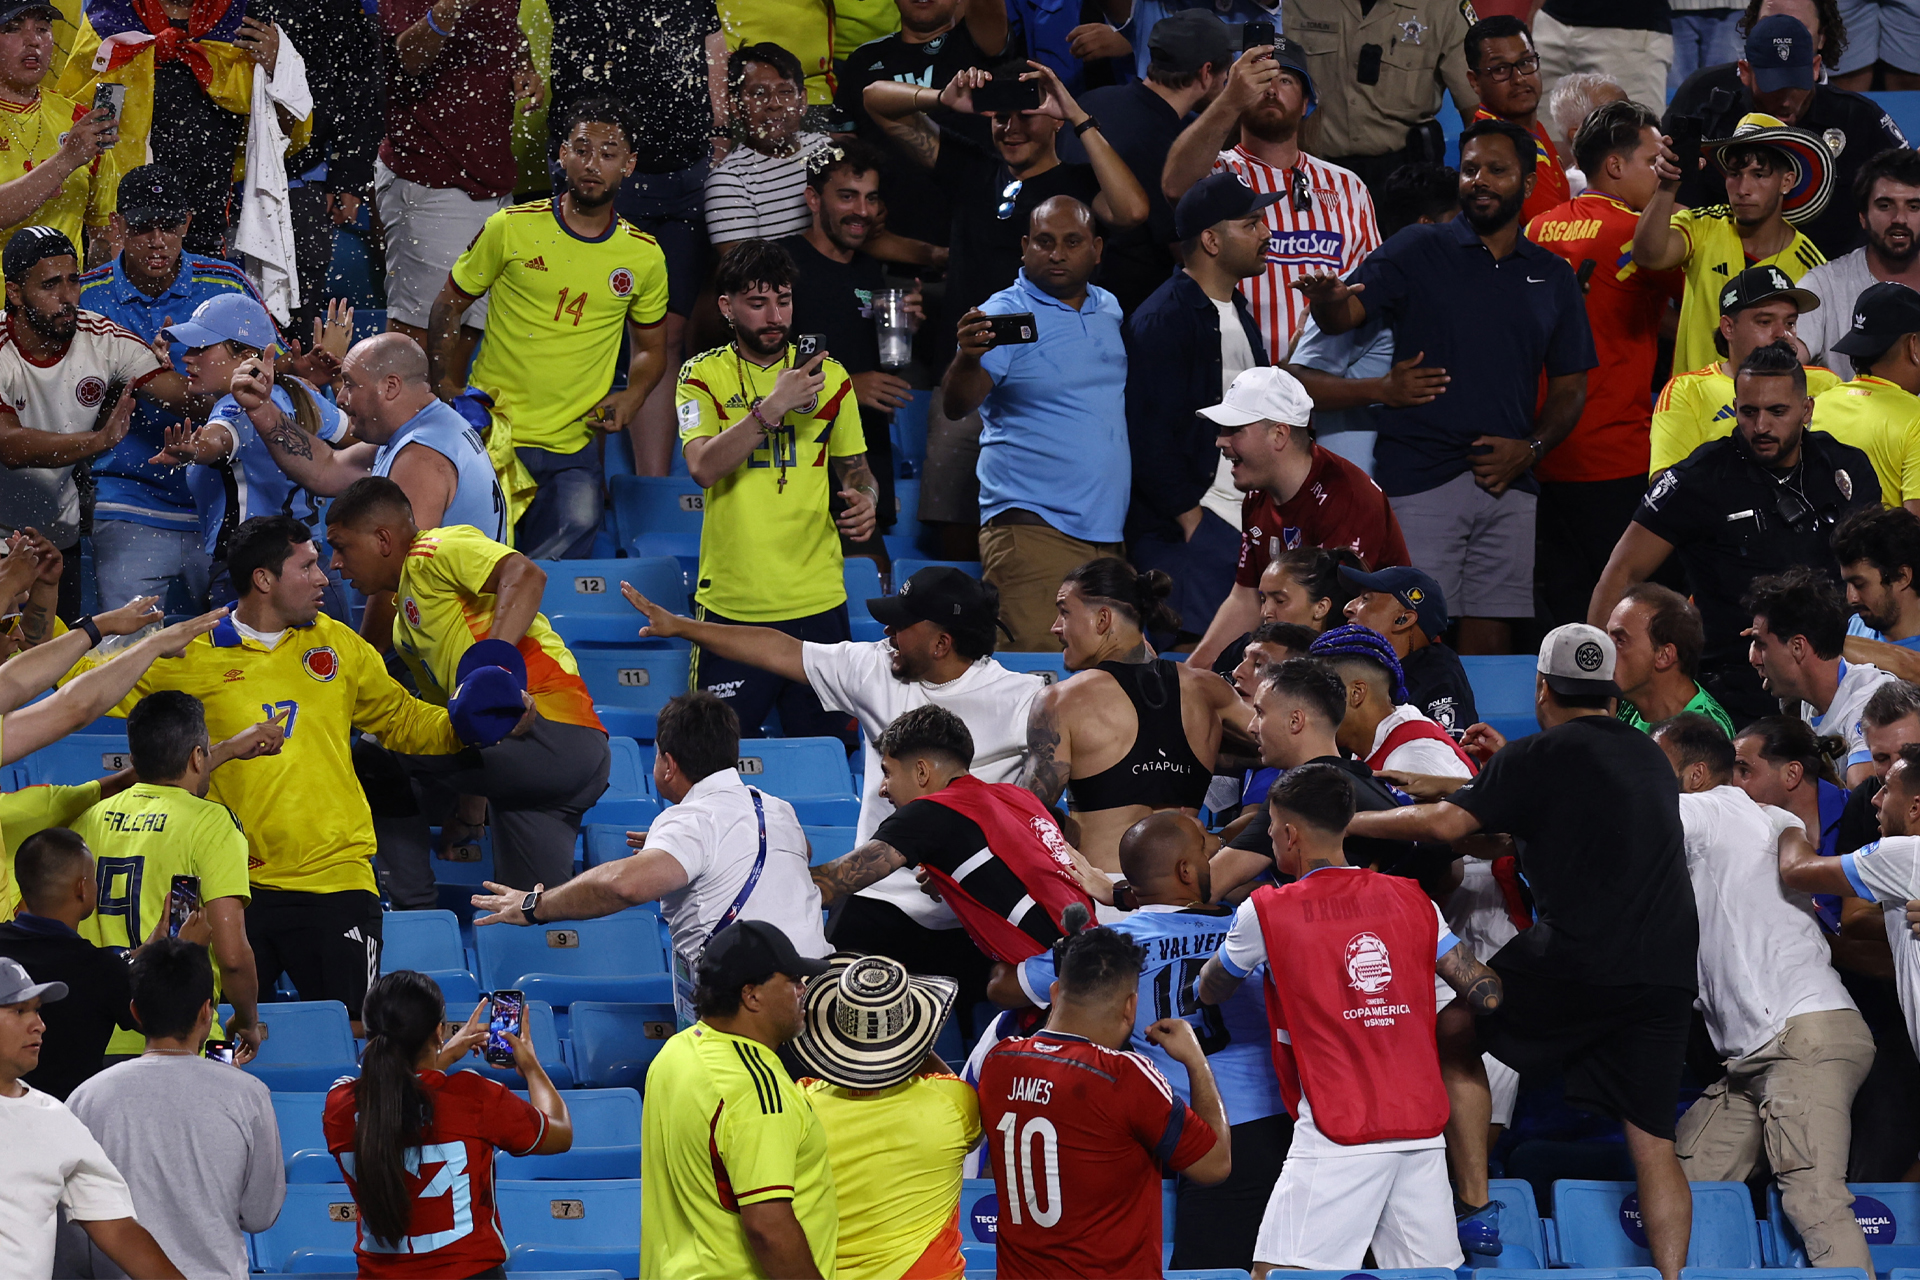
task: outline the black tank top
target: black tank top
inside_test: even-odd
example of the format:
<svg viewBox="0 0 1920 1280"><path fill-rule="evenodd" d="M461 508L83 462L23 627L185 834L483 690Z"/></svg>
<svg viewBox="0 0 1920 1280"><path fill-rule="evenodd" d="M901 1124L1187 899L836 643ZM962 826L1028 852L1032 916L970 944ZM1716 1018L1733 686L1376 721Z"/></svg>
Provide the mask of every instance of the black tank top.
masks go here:
<svg viewBox="0 0 1920 1280"><path fill-rule="evenodd" d="M1138 720L1137 734L1128 753L1116 764L1096 775L1070 781L1069 790L1076 811L1095 811L1142 804L1157 809L1201 807L1211 782L1211 771L1199 761L1188 742L1182 715L1179 665L1168 658L1157 658L1147 663L1103 662L1096 669L1111 674L1134 707Z"/></svg>

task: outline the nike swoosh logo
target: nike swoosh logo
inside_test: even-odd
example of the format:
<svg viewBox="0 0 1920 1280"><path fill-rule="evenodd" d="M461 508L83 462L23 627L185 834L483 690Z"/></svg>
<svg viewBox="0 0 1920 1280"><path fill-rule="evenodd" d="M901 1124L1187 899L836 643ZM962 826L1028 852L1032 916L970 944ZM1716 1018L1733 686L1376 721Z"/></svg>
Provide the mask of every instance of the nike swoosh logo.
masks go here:
<svg viewBox="0 0 1920 1280"><path fill-rule="evenodd" d="M1527 282L1532 283L1542 283L1546 282L1544 278L1539 278L1527 277Z"/></svg>

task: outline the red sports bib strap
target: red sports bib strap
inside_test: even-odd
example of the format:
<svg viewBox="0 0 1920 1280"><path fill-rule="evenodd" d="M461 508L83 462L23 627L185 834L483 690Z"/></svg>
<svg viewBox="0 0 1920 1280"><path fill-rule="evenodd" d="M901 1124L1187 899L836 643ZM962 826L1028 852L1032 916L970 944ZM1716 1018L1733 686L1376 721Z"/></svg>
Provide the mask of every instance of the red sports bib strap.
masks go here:
<svg viewBox="0 0 1920 1280"><path fill-rule="evenodd" d="M1469 776L1477 776L1477 766L1446 731L1430 721L1415 720L1402 723L1390 731L1381 748L1367 759L1369 769L1380 770L1386 767L1384 761L1400 747L1416 740L1429 739L1444 743L1469 770Z"/></svg>
<svg viewBox="0 0 1920 1280"><path fill-rule="evenodd" d="M1093 915L1094 905L1074 873L1071 850L1050 813L1030 791L1013 783L990 784L965 774L938 792L921 798L956 811L982 828L988 850L1017 876L1035 905L1042 906L1057 928L1066 905L1079 902ZM947 874L927 865L926 870L946 898L977 944L997 958L1013 963L1039 953L1044 948L1018 928L1017 924L979 904Z"/></svg>

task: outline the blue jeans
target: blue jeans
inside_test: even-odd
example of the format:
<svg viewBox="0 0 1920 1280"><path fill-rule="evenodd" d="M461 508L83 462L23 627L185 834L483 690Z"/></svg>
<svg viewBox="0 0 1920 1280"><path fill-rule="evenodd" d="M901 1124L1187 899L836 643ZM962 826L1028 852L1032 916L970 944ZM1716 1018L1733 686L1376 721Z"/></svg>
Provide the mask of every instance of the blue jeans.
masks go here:
<svg viewBox="0 0 1920 1280"><path fill-rule="evenodd" d="M516 528L516 548L533 560L589 557L604 509L604 489L598 450L591 444L570 455L532 447L517 447L515 451L539 487L533 500Z"/></svg>
<svg viewBox="0 0 1920 1280"><path fill-rule="evenodd" d="M207 607L211 566L200 528L171 529L118 520L96 521L92 535L100 609L116 609L139 595L160 596L165 607L170 583L180 581L194 613Z"/></svg>
<svg viewBox="0 0 1920 1280"><path fill-rule="evenodd" d="M1670 99L1689 75L1702 68L1737 61L1743 56L1743 44L1735 26L1744 11L1736 8L1672 12L1674 56L1668 79L1667 91Z"/></svg>

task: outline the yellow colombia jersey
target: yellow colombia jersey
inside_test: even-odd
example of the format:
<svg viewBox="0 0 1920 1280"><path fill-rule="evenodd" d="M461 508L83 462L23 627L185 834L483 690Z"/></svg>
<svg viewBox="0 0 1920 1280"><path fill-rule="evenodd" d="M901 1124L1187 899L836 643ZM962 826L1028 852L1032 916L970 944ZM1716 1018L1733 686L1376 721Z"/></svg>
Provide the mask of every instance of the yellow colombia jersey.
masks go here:
<svg viewBox="0 0 1920 1280"><path fill-rule="evenodd" d="M243 906L250 900L247 841L236 818L224 804L198 797L181 787L139 783L88 810L73 826L94 854L100 893L94 914L80 923L78 932L96 945L128 951L142 944L167 914L173 876L197 876L201 903L232 897ZM116 1029L106 1051L111 1054L143 1052L145 1039L139 1032ZM220 1003L219 971L215 965L215 1004ZM221 770L243 768L247 762L229 762Z"/></svg>
<svg viewBox="0 0 1920 1280"><path fill-rule="evenodd" d="M1821 392L1816 399L1812 426L1868 454L1880 483L1883 504L1896 508L1909 498L1920 499L1920 400L1892 382L1863 373L1856 378Z"/></svg>
<svg viewBox="0 0 1920 1280"><path fill-rule="evenodd" d="M512 548L491 540L472 527L460 524L419 532L407 554L396 594L393 639L424 697L443 705L455 683L460 658L475 641L489 637L497 598L483 589L498 562L513 553ZM573 656L542 614L537 614L517 647L526 661L529 688L540 714L547 719L603 730Z"/></svg>
<svg viewBox="0 0 1920 1280"><path fill-rule="evenodd" d="M1656 474L1685 459L1702 444L1728 436L1735 427L1734 379L1722 369L1724 362L1716 359L1711 365L1673 376L1656 401L1651 426L1649 475ZM1817 397L1842 381L1837 374L1821 366L1805 366L1809 396ZM1817 421L1810 425L1825 430L1825 426Z"/></svg>
<svg viewBox="0 0 1920 1280"><path fill-rule="evenodd" d="M1750 266L1775 265L1796 282L1809 270L1827 261L1811 240L1796 230L1787 247L1771 257L1749 260L1726 205L1679 210L1672 217L1672 226L1686 237L1688 249L1684 268L1686 280L1673 360L1675 369L1701 369L1719 358L1712 339L1718 330L1720 293L1731 279Z"/></svg>
<svg viewBox="0 0 1920 1280"><path fill-rule="evenodd" d="M759 1043L697 1023L669 1039L648 1069L649 1105L644 1111L640 1280L736 1280L764 1275L748 1246L738 1210L740 1206L789 1199L820 1275L834 1277L839 1210L825 1133L806 1095L796 1086L773 1052Z"/></svg>
<svg viewBox="0 0 1920 1280"><path fill-rule="evenodd" d="M471 374L472 384L488 393L511 426L514 446L574 453L589 444L595 432L582 419L611 389L626 322L649 326L662 322L669 297L665 258L656 241L617 216L599 240L585 240L563 224L557 197L509 207L494 214L452 268L451 281L466 294L489 297L488 326L512 341L483 342Z"/></svg>
<svg viewBox="0 0 1920 1280"><path fill-rule="evenodd" d="M36 785L0 794L0 922L12 920L20 906L20 897L12 869L13 853L27 837L51 827L72 826L86 810L100 801L101 783L97 780L79 785Z"/></svg>
<svg viewBox="0 0 1920 1280"><path fill-rule="evenodd" d="M231 616L189 643L182 658L156 661L113 714L124 715L148 692L177 688L202 699L211 741L219 742L269 717L279 717L287 735L280 754L229 763L214 772L209 798L230 808L244 827L249 847L249 878L254 886L314 893L378 890L369 862L376 850L370 809L351 762L353 731L371 732L389 749L408 754L451 754L464 749L442 709L413 697L389 675L379 654L349 627L322 613L312 625L287 629L271 650L239 633Z"/></svg>
<svg viewBox="0 0 1920 1280"><path fill-rule="evenodd" d="M956 1207L960 1196L963 1159L983 1136L978 1097L972 1086L952 1074L922 1075L883 1090L857 1092L814 1078L800 1082L826 1131L841 1217L837 1264L838 1280L891 1280L899 1276L953 1274L939 1267L961 1263Z"/></svg>
<svg viewBox="0 0 1920 1280"><path fill-rule="evenodd" d="M857 401L846 369L830 357L823 359L824 387L815 401L781 418L779 439L763 442L744 464L719 480L706 494L696 604L733 621L760 622L802 618L837 608L846 600L840 539L828 507L835 488L829 459L864 454L865 446ZM779 374L791 365L792 347L778 365L763 369L743 359L730 344L698 355L681 367L676 397L680 443L716 435L745 419L750 408L770 393Z"/></svg>
<svg viewBox="0 0 1920 1280"><path fill-rule="evenodd" d="M53 157L60 150L61 140L74 120L86 114L86 108L44 87L33 104L23 105L0 101L0 183L10 182ZM113 152L67 176L57 196L34 211L28 219L0 231L0 244L25 225L47 225L64 232L83 255L86 251L86 227L104 227L115 208L119 173Z"/></svg>

